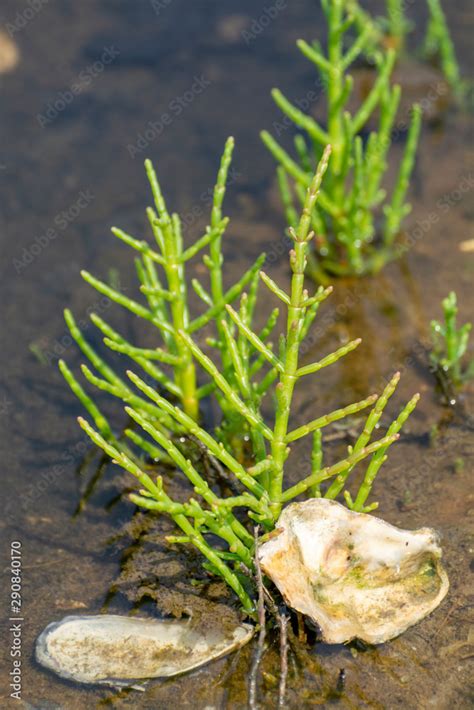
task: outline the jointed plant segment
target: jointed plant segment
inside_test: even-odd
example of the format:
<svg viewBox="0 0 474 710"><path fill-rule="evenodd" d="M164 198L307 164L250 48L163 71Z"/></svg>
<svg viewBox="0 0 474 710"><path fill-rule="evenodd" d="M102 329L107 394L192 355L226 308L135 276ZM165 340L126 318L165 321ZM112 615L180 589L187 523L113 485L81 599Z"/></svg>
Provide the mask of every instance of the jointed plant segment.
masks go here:
<svg viewBox="0 0 474 710"><path fill-rule="evenodd" d="M333 153L328 173L317 206L311 213L311 224L315 234L314 246L309 265L310 274L324 283L324 273L337 275L375 273L394 255L394 242L399 232L402 221L410 209L405 199L414 162L421 121L421 108L414 105L408 132L406 146L392 194L389 198L381 185L387 168L387 156L400 97L400 87L390 85L390 79L396 57L395 49L380 51L375 55L377 76L369 93L355 114L351 115L345 108L351 94L353 81L348 69L372 42L372 23L356 32L356 37L348 47L346 36L357 17L347 11L344 0L333 0L322 4L328 27L328 41L326 51L316 42L309 44L303 40L298 41L299 49L315 66L321 77L327 102L327 119L322 126L295 106L277 88L271 93L279 108L307 135L297 134L295 141L297 158L293 159L268 132L262 131L262 139L279 164L278 181L288 223L294 229L297 219L295 199L302 204L314 167L326 144L331 144ZM359 134L378 110L378 131L371 131L365 142ZM382 225L378 212L382 207L384 217Z"/></svg>
<svg viewBox="0 0 474 710"><path fill-rule="evenodd" d="M456 294L451 292L442 302L444 321L443 325L434 319L431 323L431 330L433 349L430 355L431 362L435 368L440 368L445 373L454 386L460 386L465 381L474 377L474 360L472 360L464 370L462 366L462 360L467 350L472 324L468 322L459 328L457 326L457 315L458 311Z"/></svg>
<svg viewBox="0 0 474 710"><path fill-rule="evenodd" d="M184 503L173 500L168 493L162 476L154 478L128 453L83 419L79 422L90 438L117 463L138 479L141 489L130 497L135 503L147 509L169 515L183 534L170 538L173 543L193 544L206 558L205 567L223 578L238 596L248 614L254 614L254 602L248 578L241 574L241 563L252 570L255 540L250 528L257 522L266 533L272 531L284 504L301 495L336 497L343 492L348 506L357 511L372 511L377 504L366 504L374 479L386 456L387 449L399 436L399 430L416 405L418 394L408 403L383 437L372 442L372 436L387 402L395 390L399 377L397 372L379 398L375 395L296 427L291 422L293 393L299 381L335 362L359 345L360 339L350 342L318 361L307 365L300 365L300 350L321 303L332 291L321 287L311 296L303 286L308 250L314 235L310 230L314 208L331 151L326 147L317 171L305 193L302 215L291 233L293 248L290 254L291 288L287 294L265 272L260 272L260 280L280 302L286 316L286 326L276 353L267 338L269 327L275 324L278 313L273 311L262 334L252 329L252 316L258 288L252 281L252 293L242 294L238 311L228 304L225 313L216 314L216 329L223 334L208 342L217 350L212 358L197 344L189 328L173 330L173 338L191 353L200 370L207 373L221 402L227 400L223 417L234 416L247 424L250 437L250 453L244 463L236 453L194 419L183 403L172 404L167 393L161 393L133 372L127 373L138 394L134 394L141 406L136 406L129 396L126 411L143 432L139 436L158 452L158 458L165 456L183 473L192 489L192 496ZM323 465L321 430L331 423L372 406L360 436L345 458L331 465ZM209 459L215 461L234 477L237 491L234 496L221 498L210 486L200 462L188 458L184 441L200 441ZM288 483L289 456L292 443L307 435L313 436L312 471L292 485ZM369 457L369 463L354 499L347 491L348 477L358 462ZM270 420L264 417L261 407L262 396L272 389L277 408ZM167 422L178 437L163 430L162 422Z"/></svg>

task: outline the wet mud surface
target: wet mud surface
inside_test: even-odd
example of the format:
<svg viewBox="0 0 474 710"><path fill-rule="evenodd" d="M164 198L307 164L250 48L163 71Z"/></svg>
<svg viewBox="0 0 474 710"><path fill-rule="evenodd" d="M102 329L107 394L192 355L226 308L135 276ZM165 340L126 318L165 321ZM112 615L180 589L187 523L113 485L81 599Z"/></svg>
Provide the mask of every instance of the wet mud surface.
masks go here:
<svg viewBox="0 0 474 710"><path fill-rule="evenodd" d="M13 38L17 54L7 47L7 71L0 73L2 140L0 157L2 250L0 285L3 310L0 409L2 445L2 610L8 630L9 542L21 541L23 570L22 701L8 700L11 662L7 640L2 644L1 707L75 710L85 708L245 708L251 646L183 677L151 683L145 692L78 687L41 670L33 660L34 639L49 622L72 613L123 612L135 607L144 614L193 615L199 623L210 623L206 599L219 605L219 618L232 622L234 611L225 589L202 572L197 555L167 546L162 537L171 530L167 520L151 521L136 511L123 494L133 483L114 466L98 467L98 456L77 472L89 449L74 420L80 409L55 366L59 356L75 367L81 362L62 319L62 308L68 305L85 325L88 310L95 310L130 338L153 344L153 334L90 289L79 277L81 267L103 277L111 267L118 270L122 287L132 294L133 267L129 251L108 232L114 223L139 236L145 229L144 209L149 199L143 168L144 157L153 158L170 204L185 217L185 238L195 238L206 225L211 187L226 135L235 135L237 146L226 206L232 221L225 240L229 283L264 249L268 255L268 271L283 284L288 284L285 241L272 161L259 141L258 129L274 127L281 117L268 94L275 83L292 98L304 98L316 78L293 44L298 37L318 36L323 28L314 2L284 3L274 19L255 38L246 36L265 11L265 2L123 2L119 0L47 2L25 22L18 2L3 0L0 25L17 23ZM363 337L363 345L298 393L296 420L341 406L380 389L397 368L403 376L388 413L393 415L416 390L423 397L373 490L383 518L406 529L428 525L440 530L451 590L435 614L392 642L378 648L300 645L290 654L288 708L467 708L472 705L474 529L474 496L471 483L474 458L474 386L467 386L454 409L443 405L426 356L429 320L440 317L440 301L452 289L457 290L461 323L473 318L474 253L460 251L460 243L472 238L474 179L471 118L466 113L443 107L442 114L423 129L411 195L413 210L405 224L410 250L375 279L336 282L333 297L322 307L306 362L331 351L346 338ZM463 70L468 72L471 49L472 8L464 1L445 5ZM276 643L265 653L259 696L262 707L276 707L278 654ZM349 441L328 430L327 458L335 460ZM295 479L309 452L304 447L295 451ZM403 134L393 148L395 166L403 145ZM86 336L99 343L94 327L86 326ZM279 137L289 145L291 130ZM344 668L345 686L338 682Z"/></svg>

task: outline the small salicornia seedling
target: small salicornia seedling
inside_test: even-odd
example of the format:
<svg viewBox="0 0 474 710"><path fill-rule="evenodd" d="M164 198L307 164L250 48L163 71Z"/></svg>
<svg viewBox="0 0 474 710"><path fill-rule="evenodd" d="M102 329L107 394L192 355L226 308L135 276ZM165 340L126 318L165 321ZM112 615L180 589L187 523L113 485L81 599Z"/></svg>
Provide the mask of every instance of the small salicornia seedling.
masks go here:
<svg viewBox="0 0 474 710"><path fill-rule="evenodd" d="M316 42L309 44L303 40L298 41L299 50L317 67L325 93L327 112L326 125L321 125L291 102L277 88L271 92L276 103L302 132L295 136L296 159L292 158L267 131L262 131L262 139L279 164L277 172L278 182L288 224L295 229L298 213L294 199L302 203L314 169L314 155L318 160L325 145L331 144L333 153L327 177L317 205L310 216L315 235L314 248L310 255L308 273L323 284L327 273L334 275L360 275L377 272L389 260L395 256L395 242L403 220L411 209L405 200L414 163L421 122L421 106L413 106L405 148L391 196L387 196L382 184L387 168L387 158L401 93L398 85L391 86L390 79L396 57L395 49L382 50L376 54L376 78L368 94L354 115L345 109L353 87L353 79L347 70L372 41L372 26L368 24L347 47L346 36L356 19L347 11L343 0L322 3L328 27L328 40L326 51ZM378 111L378 130L371 130L365 142L361 134Z"/></svg>
<svg viewBox="0 0 474 710"><path fill-rule="evenodd" d="M254 331L248 318L248 298L243 296L239 311L227 306L230 322L220 318L233 367L220 368L217 359L205 353L190 333L183 330L178 334L221 394L249 426L251 434L251 458L243 464L232 451L190 416L180 404L176 406L132 372L128 373L131 382L163 415L174 420L186 435L200 442L207 455L234 477L238 490L231 497L219 497L206 478L205 469L185 456L173 437L168 436L132 404L125 409L156 447L166 454L187 479L193 492L187 501L179 502L169 497L163 477L154 478L83 419L79 423L93 441L118 464L137 478L142 488L130 498L140 507L171 516L182 534L169 538L172 543L192 544L205 556L205 568L222 578L238 596L245 612L254 614L254 592L247 577L241 573L241 565L253 569L254 539L250 529L257 523L265 533L272 532L283 505L300 495L336 497L343 492L347 504L354 510L368 512L376 507L377 503L367 503L375 477L387 456L387 449L398 438L401 427L416 405L419 395L414 396L391 425L385 435L374 441L372 437L385 407L399 380L399 372L390 380L380 397L373 395L295 427L292 421L292 405L295 386L304 379L337 361L359 346L359 339L347 343L334 352L311 364L300 364L301 349L320 306L332 289L320 287L312 296L304 287L306 260L313 235L310 229L313 212L331 151L327 148L305 195L302 214L291 234L293 248L290 253L291 285L289 292L284 291L264 272L260 273L261 280L280 303L286 315L286 327L281 336L277 352ZM331 464L323 462L321 430L346 416L371 408L360 435L343 459ZM293 443L308 435L313 437L311 466L300 479L292 484L288 483L289 457ZM369 462L356 493L353 498L347 490L348 478L358 463L365 459ZM264 416L260 404L263 394L272 390L276 407L270 418Z"/></svg>
<svg viewBox="0 0 474 710"><path fill-rule="evenodd" d="M90 319L101 332L108 348L129 358L144 371L157 389L179 402L186 414L194 420L199 420L199 402L213 387L197 387L196 368L192 351L181 333L192 335L212 322L217 322L217 336L224 342L224 324L230 320L224 309L242 294L244 289L256 281L264 256L260 257L230 289L224 290L222 269L223 265L222 238L229 219L222 217L222 205L234 141L230 137L226 144L213 194L210 223L203 235L188 247L184 246L179 215L169 213L152 163L147 160L145 166L155 204L146 210L156 244L134 238L119 228L111 229L114 235L138 253L135 263L140 289L146 300L146 305L135 300L84 270L81 275L96 290L153 327L157 336L157 347L145 348L132 344L100 316L92 312ZM140 397L92 346L83 335L70 310L65 310L65 319L72 336L97 373L84 364L81 371L89 383L123 401L161 428L176 431L176 421L147 399ZM67 366L61 359L59 366L63 375L92 418L104 439L131 454L129 447L117 438L110 423ZM192 288L205 305L204 312L192 320L189 311L189 288L186 271L189 260L202 254L209 276L209 290L196 279L191 280ZM126 429L126 436L155 459L158 451L131 429ZM242 424L231 410L227 419L228 428L232 424L237 431ZM224 414L227 405L224 398L221 403ZM224 366L229 357L224 349Z"/></svg>
<svg viewBox="0 0 474 710"><path fill-rule="evenodd" d="M458 312L457 301L455 292L451 292L442 302L444 320L443 324L435 320L431 321L431 332L433 348L429 356L434 369L440 368L455 387L461 386L465 381L474 377L474 359L463 369L462 360L467 350L472 323L466 323L458 329L457 324L457 316Z"/></svg>

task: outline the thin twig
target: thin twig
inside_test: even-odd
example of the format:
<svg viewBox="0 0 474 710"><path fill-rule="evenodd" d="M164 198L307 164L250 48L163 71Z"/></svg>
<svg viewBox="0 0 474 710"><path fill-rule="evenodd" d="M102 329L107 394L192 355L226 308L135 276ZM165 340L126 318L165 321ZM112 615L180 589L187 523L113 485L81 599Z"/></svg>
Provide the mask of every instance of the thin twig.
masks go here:
<svg viewBox="0 0 474 710"><path fill-rule="evenodd" d="M278 617L279 621L280 637L280 675L278 701L278 708L285 708L285 700L287 683L288 667L288 640L287 631L289 618L284 611L279 613Z"/></svg>
<svg viewBox="0 0 474 710"><path fill-rule="evenodd" d="M307 643L307 637L305 629L304 618L303 613L296 611L297 621L297 628L298 632L297 637L299 642L304 644Z"/></svg>
<svg viewBox="0 0 474 710"><path fill-rule="evenodd" d="M278 622L278 616L279 614L278 607L272 596L266 587L263 587L264 596L270 612Z"/></svg>
<svg viewBox="0 0 474 710"><path fill-rule="evenodd" d="M435 637L439 634L447 622L453 612L460 607L460 602L457 602L452 605L448 611L446 615L432 635L431 634L430 642L432 642Z"/></svg>
<svg viewBox="0 0 474 710"><path fill-rule="evenodd" d="M266 635L266 619L263 578L258 555L258 527L254 527L255 551L255 562L256 578L258 594L258 612L259 632L257 644L252 663L249 686L249 695L248 704L249 710L256 710L257 706L256 702L257 698L257 684L258 672L261 662L263 654Z"/></svg>
<svg viewBox="0 0 474 710"><path fill-rule="evenodd" d="M346 672L344 668L341 668L339 672L338 678L336 686L336 694L341 695L344 691L346 679Z"/></svg>

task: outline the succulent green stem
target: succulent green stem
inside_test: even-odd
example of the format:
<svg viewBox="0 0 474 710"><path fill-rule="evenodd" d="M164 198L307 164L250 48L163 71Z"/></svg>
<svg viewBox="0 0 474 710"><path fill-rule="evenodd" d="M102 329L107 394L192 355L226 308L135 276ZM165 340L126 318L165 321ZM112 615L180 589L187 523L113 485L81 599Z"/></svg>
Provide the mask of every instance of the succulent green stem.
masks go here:
<svg viewBox="0 0 474 710"><path fill-rule="evenodd" d="M313 434L311 458L311 470L312 474L315 474L323 468L322 464L323 460L322 441L322 434L321 429L316 429ZM321 493L320 482L316 482L309 487L309 495L312 497L321 497Z"/></svg>
<svg viewBox="0 0 474 710"><path fill-rule="evenodd" d="M287 457L287 438L290 411L295 383L297 379L298 359L300 344L300 330L303 324L305 309L303 303L307 297L304 291L304 277L309 240L313 237L310 233L311 215L316 202L323 177L328 165L331 149L329 145L325 150L321 161L308 190L305 203L297 229L291 233L295 246L290 256L292 275L287 319L285 351L283 366L276 389L276 398L277 404L274 429L271 444L271 452L274 465L271 478L269 492L273 510L276 515L281 507L281 497L283 482L284 463Z"/></svg>
<svg viewBox="0 0 474 710"><path fill-rule="evenodd" d="M368 456L372 453L385 448L398 439L398 434L393 434L373 443L357 452L350 455L345 459L333 465L314 472L309 476L293 486L285 490L280 497L281 502L287 502L291 500L316 485L348 469Z"/></svg>
<svg viewBox="0 0 474 710"><path fill-rule="evenodd" d="M183 267L183 249L179 221L171 219L167 210L156 175L151 162L147 159L145 166L152 190L160 228L163 235L163 253L164 261L163 268L166 274L168 289L172 297L170 307L172 318L173 328L176 333L187 328L189 324L189 317L187 305L187 290ZM192 354L180 338L175 338L175 346L179 361L174 367L175 381L181 392L181 399L185 412L194 419L198 419L199 405L196 393L196 374Z"/></svg>
<svg viewBox="0 0 474 710"><path fill-rule="evenodd" d="M376 428L389 399L394 392L398 384L400 377L400 373L396 372L384 390L382 394L377 400L365 423L364 428L351 450L351 454L356 454L366 447L375 428ZM334 499L339 495L343 488L347 479L352 471L353 467L351 467L336 477L326 492L325 497L330 499Z"/></svg>
<svg viewBox="0 0 474 710"><path fill-rule="evenodd" d="M379 448L376 449L367 469L364 479L359 489L353 508L356 512L364 512L364 505L371 491L374 480L381 466L386 459L386 451L391 442L389 441L392 437L397 436L401 428L415 408L419 400L420 395L416 394L407 404L403 409L397 419L392 423L387 432L387 443Z"/></svg>

